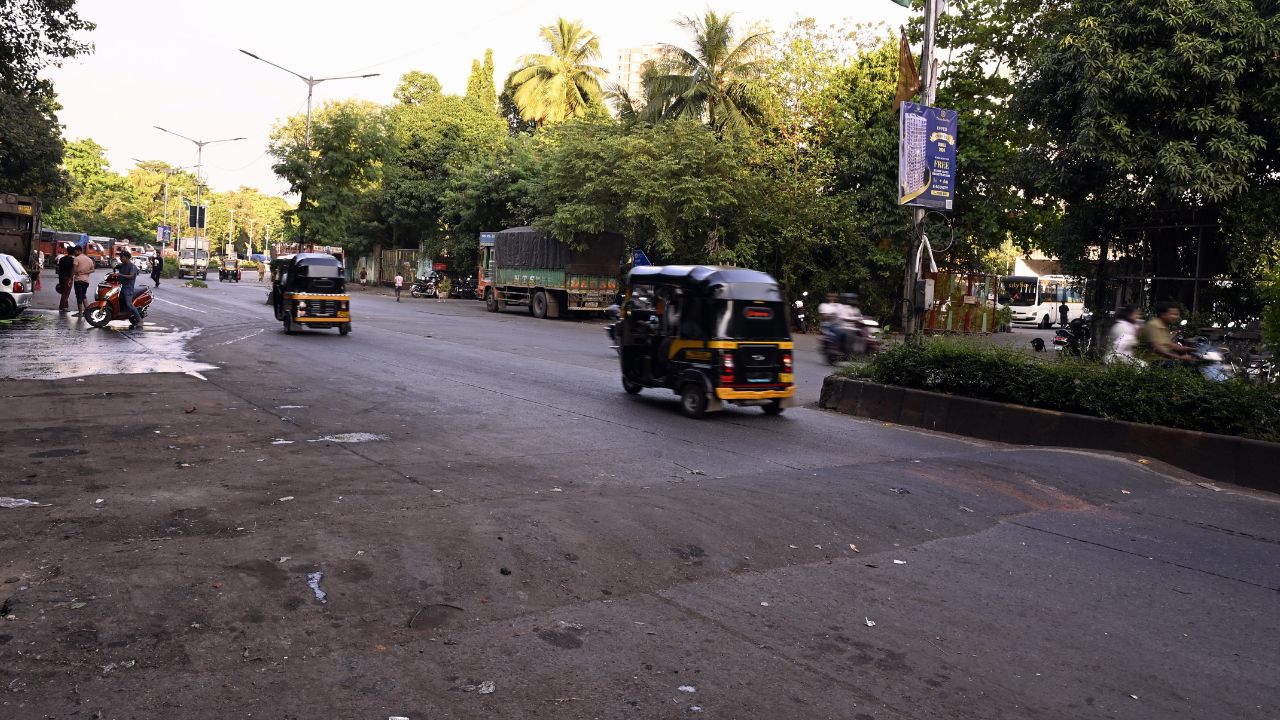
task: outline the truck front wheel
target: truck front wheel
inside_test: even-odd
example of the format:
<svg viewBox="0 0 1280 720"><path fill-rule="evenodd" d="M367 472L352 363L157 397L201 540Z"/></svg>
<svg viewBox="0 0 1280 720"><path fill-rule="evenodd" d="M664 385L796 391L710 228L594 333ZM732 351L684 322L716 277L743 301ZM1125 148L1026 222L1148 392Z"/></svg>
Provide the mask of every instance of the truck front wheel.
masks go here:
<svg viewBox="0 0 1280 720"><path fill-rule="evenodd" d="M491 287L486 289L484 298L487 312L496 313L501 310L501 305L498 299L495 289Z"/></svg>
<svg viewBox="0 0 1280 720"><path fill-rule="evenodd" d="M540 319L545 319L547 316L548 303L545 291L537 291L533 296L530 307L534 317Z"/></svg>

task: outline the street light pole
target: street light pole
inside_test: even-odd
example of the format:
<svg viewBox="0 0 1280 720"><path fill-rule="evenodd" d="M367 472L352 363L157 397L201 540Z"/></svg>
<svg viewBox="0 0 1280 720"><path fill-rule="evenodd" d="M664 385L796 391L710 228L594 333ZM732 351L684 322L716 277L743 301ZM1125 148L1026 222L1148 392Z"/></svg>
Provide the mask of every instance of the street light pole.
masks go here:
<svg viewBox="0 0 1280 720"><path fill-rule="evenodd" d="M364 79L378 76L380 73L317 78L313 76L305 76L261 57L241 48L240 52L254 59L291 74L303 81L307 86L307 99L304 144L306 159L307 176L301 186L299 193L299 246L300 250L306 239L305 210L308 186L311 174L312 160L310 149L310 145L312 118L312 102L314 87L322 82L346 79Z"/></svg>
<svg viewBox="0 0 1280 720"><path fill-rule="evenodd" d="M169 192L170 178L174 175L178 174L183 170L188 169L189 166L167 167L164 171L165 178L162 184L164 196L163 218L162 223L164 227L169 228L169 218L168 214L169 206ZM137 158L131 158L135 163L142 164L144 161ZM163 251L164 246L164 241L159 242Z"/></svg>
<svg viewBox="0 0 1280 720"><path fill-rule="evenodd" d="M198 248L201 228L205 225L201 222L203 213L201 176L203 147L210 144L243 140L247 138L241 137L212 140L196 140L158 126L152 126L161 131L173 135L193 143L197 148L196 184L197 188L197 223L193 229L195 233L196 247L192 249L197 255L193 257L193 274L197 266L196 261L198 257Z"/></svg>

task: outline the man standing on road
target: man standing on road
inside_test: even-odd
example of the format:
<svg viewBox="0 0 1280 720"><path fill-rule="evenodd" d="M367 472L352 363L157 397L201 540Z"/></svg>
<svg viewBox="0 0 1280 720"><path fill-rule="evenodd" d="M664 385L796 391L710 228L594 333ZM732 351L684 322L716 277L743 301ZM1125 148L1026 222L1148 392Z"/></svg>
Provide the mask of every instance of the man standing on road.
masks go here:
<svg viewBox="0 0 1280 720"><path fill-rule="evenodd" d="M78 245L73 248L72 280L78 307L78 311L72 316L81 317L85 310L87 293L91 277L95 267L94 261L86 254L83 246Z"/></svg>
<svg viewBox="0 0 1280 720"><path fill-rule="evenodd" d="M142 323L142 317L134 305L135 283L139 272L136 266L131 262L131 252L122 249L119 253L120 262L115 269L115 273L119 276L120 282L121 301L128 309L131 315L130 322L133 327L139 327Z"/></svg>
<svg viewBox="0 0 1280 720"><path fill-rule="evenodd" d="M1064 302L1059 306L1058 310L1060 318L1060 325L1064 328L1068 325L1069 313L1069 306Z"/></svg>
<svg viewBox="0 0 1280 720"><path fill-rule="evenodd" d="M69 300L73 287L73 271L75 259L71 251L59 257L55 265L58 282L57 289L60 295L59 313L69 313Z"/></svg>
<svg viewBox="0 0 1280 720"><path fill-rule="evenodd" d="M402 274L397 274L394 278L394 291L396 302L400 302L400 298L404 279Z"/></svg>
<svg viewBox="0 0 1280 720"><path fill-rule="evenodd" d="M161 275L163 267L163 255L157 251L152 259L152 266L150 275L156 288L159 287Z"/></svg>

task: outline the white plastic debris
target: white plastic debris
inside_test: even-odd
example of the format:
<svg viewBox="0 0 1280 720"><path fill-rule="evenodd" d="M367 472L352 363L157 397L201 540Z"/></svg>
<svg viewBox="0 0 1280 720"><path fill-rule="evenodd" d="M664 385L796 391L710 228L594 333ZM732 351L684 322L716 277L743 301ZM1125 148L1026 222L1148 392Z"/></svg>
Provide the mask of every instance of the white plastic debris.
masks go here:
<svg viewBox="0 0 1280 720"><path fill-rule="evenodd" d="M908 563L905 560L895 559L891 562L896 565L904 565Z"/></svg>
<svg viewBox="0 0 1280 720"><path fill-rule="evenodd" d="M697 691L694 686L686 685L682 685L677 688L678 691L688 693L696 693Z"/></svg>
<svg viewBox="0 0 1280 720"><path fill-rule="evenodd" d="M9 497L0 497L0 508L4 508L9 509L23 507L44 507L49 505L25 499Z"/></svg>
<svg viewBox="0 0 1280 720"><path fill-rule="evenodd" d="M866 617L864 617L864 621L867 627L874 627L876 624L876 622Z"/></svg>
<svg viewBox="0 0 1280 720"><path fill-rule="evenodd" d="M480 694L491 694L495 692L496 688L494 681L488 680L480 683L477 692Z"/></svg>
<svg viewBox="0 0 1280 720"><path fill-rule="evenodd" d="M310 440L307 442L359 443L380 441L384 441L390 438L386 435L369 433L365 432L351 432L324 436L314 440Z"/></svg>
<svg viewBox="0 0 1280 720"><path fill-rule="evenodd" d="M279 502L285 502L290 501L295 499L294 496L283 496L278 499Z"/></svg>
<svg viewBox="0 0 1280 720"><path fill-rule="evenodd" d="M272 441L271 445L282 445L293 444L294 441L287 440L279 438L277 438Z"/></svg>
<svg viewBox="0 0 1280 720"><path fill-rule="evenodd" d="M308 586L314 591L316 599L322 604L326 603L327 594L320 588L319 584L323 577L323 572L318 571L307 574Z"/></svg>
<svg viewBox="0 0 1280 720"><path fill-rule="evenodd" d="M760 606L765 607L769 607L770 603L766 601L762 601L761 603L760 601Z"/></svg>

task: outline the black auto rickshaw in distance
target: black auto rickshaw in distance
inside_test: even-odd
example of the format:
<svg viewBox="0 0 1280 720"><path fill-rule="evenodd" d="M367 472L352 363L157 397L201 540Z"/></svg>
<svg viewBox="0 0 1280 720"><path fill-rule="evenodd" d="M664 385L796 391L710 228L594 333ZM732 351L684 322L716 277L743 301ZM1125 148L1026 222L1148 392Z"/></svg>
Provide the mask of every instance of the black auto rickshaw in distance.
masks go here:
<svg viewBox="0 0 1280 720"><path fill-rule="evenodd" d="M219 282L234 282L239 283L241 279L241 271L239 267L239 260L234 258L224 258L221 262L219 269Z"/></svg>
<svg viewBox="0 0 1280 720"><path fill-rule="evenodd" d="M645 388L666 388L680 396L683 414L695 419L723 409L725 403L761 407L767 414L776 415L794 404L793 346L786 308L778 283L768 274L748 269L701 266L639 266L631 271L614 336L617 340L624 390L633 395Z"/></svg>
<svg viewBox="0 0 1280 720"><path fill-rule="evenodd" d="M277 320L281 321L288 335L304 327L335 328L344 336L351 332L349 304L351 300L345 290L342 266L337 258L325 253L300 253L276 258L271 264L272 284L270 299Z"/></svg>

